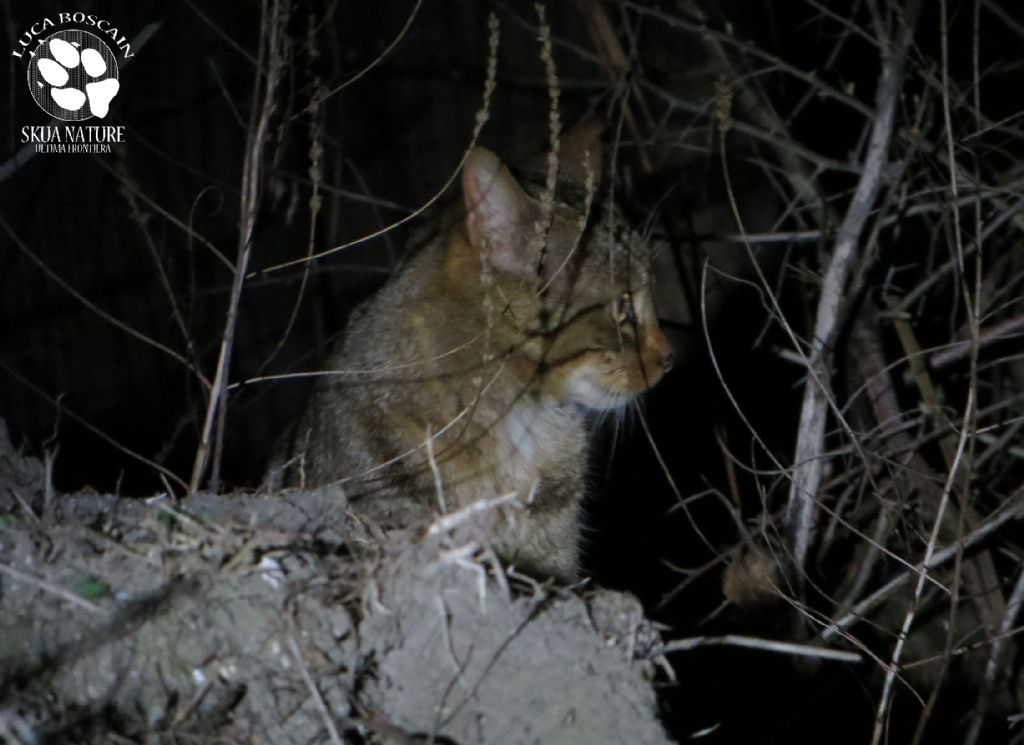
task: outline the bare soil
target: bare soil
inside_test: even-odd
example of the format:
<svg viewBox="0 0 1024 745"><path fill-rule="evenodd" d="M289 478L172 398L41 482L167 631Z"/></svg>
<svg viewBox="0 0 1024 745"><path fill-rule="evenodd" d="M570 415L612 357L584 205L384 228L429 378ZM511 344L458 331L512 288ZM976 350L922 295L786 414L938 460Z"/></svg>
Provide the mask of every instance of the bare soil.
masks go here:
<svg viewBox="0 0 1024 745"><path fill-rule="evenodd" d="M45 466L15 452L0 421L0 743L445 743L475 744L669 743L657 718L650 657L660 641L633 596L601 590L567 589L504 575L484 546L465 533L428 535L427 529L385 532L355 515L338 489L279 494L199 494L177 504L165 496L144 500L88 493L48 494Z"/></svg>

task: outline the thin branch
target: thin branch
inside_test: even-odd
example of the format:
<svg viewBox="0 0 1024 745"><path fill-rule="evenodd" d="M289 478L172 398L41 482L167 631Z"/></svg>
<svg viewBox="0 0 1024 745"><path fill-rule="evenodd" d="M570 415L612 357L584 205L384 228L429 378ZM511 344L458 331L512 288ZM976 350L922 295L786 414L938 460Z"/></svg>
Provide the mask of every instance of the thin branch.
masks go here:
<svg viewBox="0 0 1024 745"><path fill-rule="evenodd" d="M671 641L656 648L648 657L676 652L687 651L701 647L714 646L734 646L783 654L827 660L855 663L863 662L861 653L821 648L807 645L732 634L720 636L701 636Z"/></svg>
<svg viewBox="0 0 1024 745"><path fill-rule="evenodd" d="M0 214L0 225L11 239L16 248L54 282L88 309L107 322L134 338L156 349L180 363L187 369L194 373L204 386L209 387L209 383L200 370L193 365L188 359L178 352L136 329L105 311L72 286L47 264L40 259L21 239L4 218Z"/></svg>
<svg viewBox="0 0 1024 745"><path fill-rule="evenodd" d="M187 488L187 484L174 473L158 463L128 448L92 424L80 415L69 409L59 402L59 398L52 396L34 383L17 372L6 363L0 360L0 369L4 370L20 383L55 406L60 406L60 413L79 424L83 427L120 452L158 471L161 475L174 481L183 489Z"/></svg>
<svg viewBox="0 0 1024 745"><path fill-rule="evenodd" d="M1008 651L1008 642L1024 601L1024 565L1018 571L1018 577L1007 604L1007 609L992 645L987 663L981 688L964 745L975 745L979 737L982 724L990 703L992 693L997 682L1004 675Z"/></svg>
<svg viewBox="0 0 1024 745"><path fill-rule="evenodd" d="M1024 334L1024 315L1011 318L980 331L977 340L969 339L957 342L932 355L929 361L930 366L935 369L939 369L970 355L973 346L981 348L1009 338L1018 338Z"/></svg>
<svg viewBox="0 0 1024 745"><path fill-rule="evenodd" d="M1008 523L1024 517L1024 489L1020 489L1007 499L1003 508L962 539L935 552L924 562L919 563L909 570L904 570L857 604L845 615L835 620L821 631L820 636L823 641L827 642L865 618L867 614L880 605L898 589L905 585L915 576L927 576L927 572L941 566L957 556L958 551L966 552L972 549Z"/></svg>
<svg viewBox="0 0 1024 745"><path fill-rule="evenodd" d="M266 62L266 76L264 85L263 75L257 75L256 90L263 86L261 104L254 110L243 168L240 212L242 224L239 237L238 255L227 316L205 418L190 480L190 492L195 493L206 470L210 452L211 438L215 415L219 415L217 449L219 456L227 404L227 384L241 295L252 250L252 238L258 213L262 184L263 153L266 146L271 117L276 109L274 98L284 62L282 47L286 13L278 0L264 0L261 24L262 34L260 60ZM215 468L213 488L217 487L217 474Z"/></svg>
<svg viewBox="0 0 1024 745"><path fill-rule="evenodd" d="M872 741L872 745L877 745L883 738L889 703L905 645L922 596L925 583L928 578L929 565L935 554L940 530L943 525L946 511L954 485L957 481L971 430L969 424L975 412L975 387L968 389L968 398L964 414L964 421L953 462L946 481L936 513L922 563L923 569L918 574L910 606L907 611L888 665L876 714ZM963 548L958 541L952 556L957 559L962 556Z"/></svg>
<svg viewBox="0 0 1024 745"><path fill-rule="evenodd" d="M106 615L106 611L98 605L62 587L20 571L0 561L0 571L19 582L37 587L43 591L61 598L92 613Z"/></svg>
<svg viewBox="0 0 1024 745"><path fill-rule="evenodd" d="M359 80L385 60L404 38L411 27L422 5L422 0L416 0L415 4L402 27L396 36L386 48L374 59L345 81L324 94L314 103L319 106L327 100Z"/></svg>
<svg viewBox="0 0 1024 745"><path fill-rule="evenodd" d="M816 499L821 481L825 447L824 439L829 392L813 378L827 381L832 377L828 357L840 327L844 291L856 260L859 240L884 181L897 103L903 82L906 53L912 40L921 0L908 0L897 41L893 46L883 45L881 74L876 95L876 110L864 165L853 199L838 230L835 244L823 278L810 354L812 365L818 374L807 379L801 408L792 482L786 512L785 522L791 535L793 560L799 577L814 535Z"/></svg>
<svg viewBox="0 0 1024 745"><path fill-rule="evenodd" d="M292 657L302 675L304 682L329 734L332 745L343 745L344 742L336 725L333 720L329 709L314 679L304 658L294 635L289 633L287 640Z"/></svg>

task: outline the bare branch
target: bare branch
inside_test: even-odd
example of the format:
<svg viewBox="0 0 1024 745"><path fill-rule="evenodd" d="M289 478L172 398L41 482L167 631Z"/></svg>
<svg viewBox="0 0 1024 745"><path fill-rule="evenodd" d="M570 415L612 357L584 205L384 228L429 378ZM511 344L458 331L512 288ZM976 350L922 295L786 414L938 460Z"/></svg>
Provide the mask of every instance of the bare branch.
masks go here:
<svg viewBox="0 0 1024 745"><path fill-rule="evenodd" d="M902 87L906 53L912 39L920 6L919 0L909 0L905 8L897 41L890 45L887 39L882 46L882 70L876 94L876 109L864 165L855 193L837 233L836 240L822 282L810 352L811 365L817 374L807 380L800 414L792 480L785 521L791 535L793 564L798 573L802 572L807 553L814 537L816 501L821 481L824 452L824 437L829 394L824 385L831 377L829 355L841 323L846 286L856 261L859 240L885 179L897 101Z"/></svg>

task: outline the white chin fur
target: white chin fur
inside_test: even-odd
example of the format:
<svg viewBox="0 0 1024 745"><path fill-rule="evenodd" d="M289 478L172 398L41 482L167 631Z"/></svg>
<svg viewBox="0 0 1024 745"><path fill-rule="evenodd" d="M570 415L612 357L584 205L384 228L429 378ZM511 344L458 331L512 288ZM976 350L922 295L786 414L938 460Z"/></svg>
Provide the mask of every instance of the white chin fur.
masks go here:
<svg viewBox="0 0 1024 745"><path fill-rule="evenodd" d="M626 395L613 393L594 383L590 376L586 374L577 374L571 382L569 394L573 402L590 409L603 411L617 409L628 403L631 397Z"/></svg>

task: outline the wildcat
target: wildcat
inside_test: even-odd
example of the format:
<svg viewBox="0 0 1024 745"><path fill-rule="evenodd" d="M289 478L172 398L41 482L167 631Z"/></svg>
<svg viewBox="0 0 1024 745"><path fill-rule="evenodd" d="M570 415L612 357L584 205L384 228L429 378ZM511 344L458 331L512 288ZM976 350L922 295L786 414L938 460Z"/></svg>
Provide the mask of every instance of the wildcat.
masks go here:
<svg viewBox="0 0 1024 745"><path fill-rule="evenodd" d="M448 212L434 236L395 277L355 312L339 346L331 352L307 410L272 467L272 484L309 486L341 481L354 506L365 499L384 506L396 497L449 513L487 498L515 494L524 509L498 513L492 528L493 545L504 559L530 571L570 580L577 577L590 413L622 409L671 369L673 358L651 302L648 247L599 193L601 153L598 128L584 125L562 136L556 162L558 177L554 193L526 178L519 180L493 153L479 146L469 152L462 171L462 203ZM527 168L527 174L544 180L548 167L543 159Z"/></svg>

